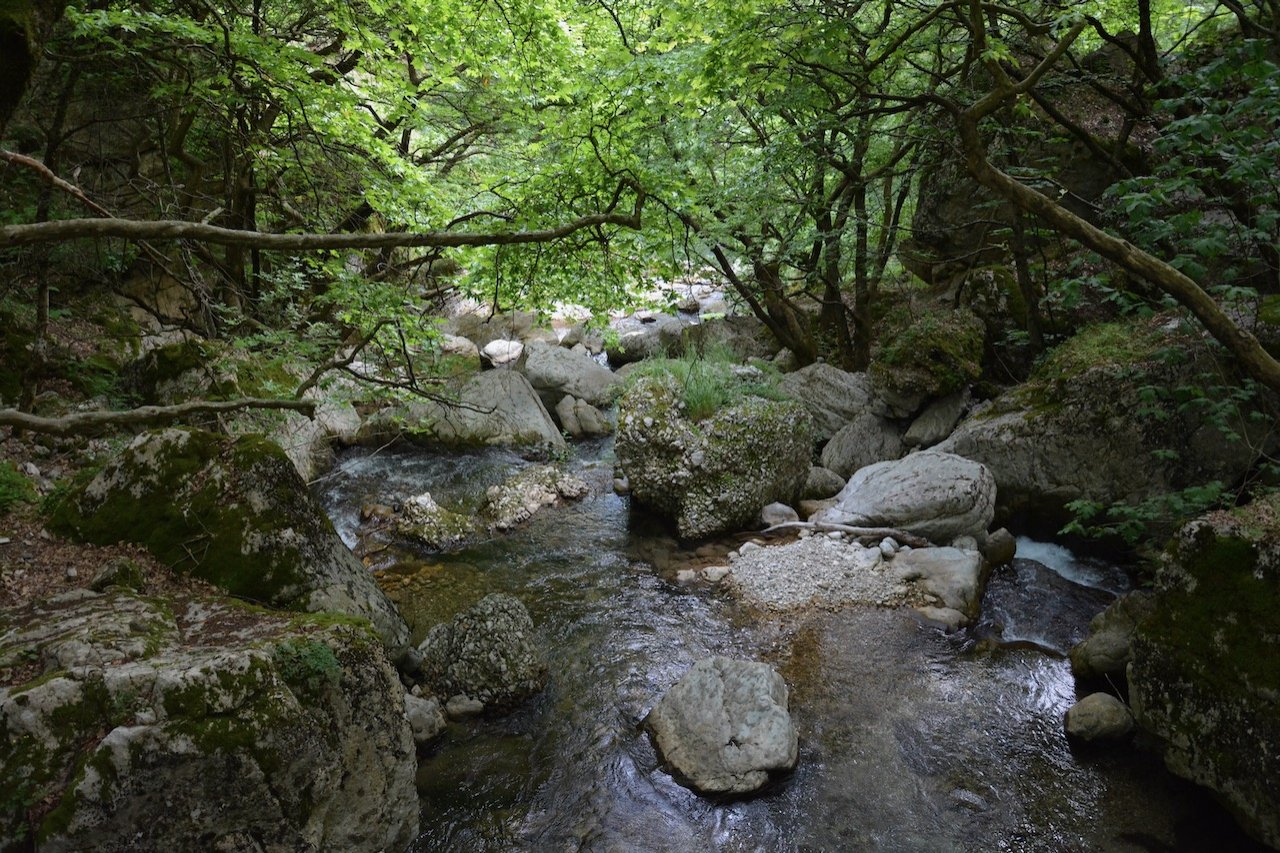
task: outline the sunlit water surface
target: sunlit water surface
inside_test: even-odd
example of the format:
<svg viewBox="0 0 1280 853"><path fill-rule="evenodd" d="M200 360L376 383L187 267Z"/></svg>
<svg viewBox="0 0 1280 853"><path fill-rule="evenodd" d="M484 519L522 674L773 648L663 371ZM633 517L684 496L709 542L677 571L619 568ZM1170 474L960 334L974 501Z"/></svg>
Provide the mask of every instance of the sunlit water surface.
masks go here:
<svg viewBox="0 0 1280 853"><path fill-rule="evenodd" d="M514 593L529 607L550 666L549 686L511 717L456 723L420 760L421 832L413 851L586 850L621 851L983 850L1042 851L1248 849L1229 821L1200 792L1166 774L1158 760L1131 748L1073 750L1063 735L1062 716L1077 697L1065 652L1085 634L1088 620L1128 585L1124 571L1104 563L1080 560L1059 546L1021 540L1019 560L994 572L974 631L948 636L901 611L861 608L778 619L744 611L714 590L676 585L675 569L698 559L611 491L612 449L606 442L580 446L573 464L594 488L583 503L541 512L525 529L445 556L396 551L377 556L387 586L419 639L433 625L495 590ZM800 732L801 758L796 772L753 799L717 803L690 793L665 773L639 723L658 698L696 659L715 654L763 660L779 668L790 686L792 712ZM344 540L354 544L360 504L430 491L438 499L476 506L486 488L526 462L508 452L440 456L413 449L348 452L318 490Z"/></svg>

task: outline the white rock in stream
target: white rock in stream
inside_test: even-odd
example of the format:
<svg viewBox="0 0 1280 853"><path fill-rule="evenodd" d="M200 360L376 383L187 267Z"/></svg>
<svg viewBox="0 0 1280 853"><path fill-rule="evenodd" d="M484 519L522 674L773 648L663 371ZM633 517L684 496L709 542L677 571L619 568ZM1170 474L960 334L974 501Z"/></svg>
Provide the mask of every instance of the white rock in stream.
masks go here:
<svg viewBox="0 0 1280 853"><path fill-rule="evenodd" d="M662 756L680 781L697 791L710 794L740 794L754 792L768 782L771 774L792 770L798 761L798 734L788 711L788 689L780 675L765 663L733 660L719 656L698 661L662 698L644 720Z"/></svg>

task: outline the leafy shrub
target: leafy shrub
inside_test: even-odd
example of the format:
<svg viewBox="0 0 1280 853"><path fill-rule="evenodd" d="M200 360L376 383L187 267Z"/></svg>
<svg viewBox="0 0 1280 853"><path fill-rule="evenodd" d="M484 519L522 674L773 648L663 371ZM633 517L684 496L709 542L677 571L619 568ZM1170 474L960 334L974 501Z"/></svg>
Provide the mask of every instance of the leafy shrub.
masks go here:
<svg viewBox="0 0 1280 853"><path fill-rule="evenodd" d="M338 685L341 674L341 666L332 649L322 641L310 639L290 639L277 644L273 650L273 658L280 673L288 684L300 686L310 692L318 692Z"/></svg>

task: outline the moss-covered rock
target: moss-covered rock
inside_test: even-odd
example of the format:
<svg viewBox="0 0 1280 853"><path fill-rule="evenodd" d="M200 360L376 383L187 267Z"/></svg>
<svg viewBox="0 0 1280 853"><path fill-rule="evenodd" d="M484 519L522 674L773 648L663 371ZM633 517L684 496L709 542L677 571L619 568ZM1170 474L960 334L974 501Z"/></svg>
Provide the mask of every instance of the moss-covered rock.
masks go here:
<svg viewBox="0 0 1280 853"><path fill-rule="evenodd" d="M1050 352L1028 382L975 409L938 448L987 464L996 479L1002 513L1024 512L1060 526L1071 518L1065 506L1072 501L1091 501L1105 507L1124 502L1135 507L1170 493L1216 480L1229 486L1248 471L1260 450L1268 448L1268 423L1250 417L1250 410L1263 404L1263 400L1240 401L1240 387L1230 384L1230 372L1200 340L1157 318L1093 326ZM1153 506L1152 521L1160 522L1159 508Z"/></svg>
<svg viewBox="0 0 1280 853"><path fill-rule="evenodd" d="M546 684L547 666L538 646L531 617L522 603L511 595L496 593L487 596L449 622L434 626L421 645L423 678L428 689L446 698L461 697L481 703L486 711L506 710L536 694Z"/></svg>
<svg viewBox="0 0 1280 853"><path fill-rule="evenodd" d="M124 849L146 851L189 849L402 849L416 832L415 752L403 704L403 689L376 638L363 627L330 624L317 617L270 613L224 598L153 599L122 591L99 594L82 590L0 613L0 767L6 793L0 800L0 849L34 845L43 850Z"/></svg>
<svg viewBox="0 0 1280 853"><path fill-rule="evenodd" d="M754 525L762 507L775 501L791 503L804 483L811 463L811 417L802 405L789 400L777 401L747 396L698 422L685 417L684 406L673 378L660 376L644 377L633 385L620 401L616 453L619 464L629 479L632 497L676 521L681 537L697 538Z"/></svg>
<svg viewBox="0 0 1280 853"><path fill-rule="evenodd" d="M346 547L281 448L259 436L249 435L233 439L198 430L166 429L143 434L95 474L83 478L54 509L49 523L56 529L97 545L130 540L144 545L175 570L200 577L239 597L276 606L311 611L327 610L369 619L390 648L407 644L408 628L372 577Z"/></svg>
<svg viewBox="0 0 1280 853"><path fill-rule="evenodd" d="M1158 573L1155 613L1139 624L1131 642L1130 695L1138 725L1157 738L1169 769L1214 791L1248 832L1272 847L1280 847L1280 799L1276 795L1276 780L1280 778L1280 639L1280 496L1274 495L1238 510L1210 514L1185 526L1170 544Z"/></svg>
<svg viewBox="0 0 1280 853"><path fill-rule="evenodd" d="M899 328L884 336L884 342L875 357L869 371L877 393L888 401L901 400L923 401L958 391L980 376L986 327L975 314L966 310L928 311L899 323Z"/></svg>

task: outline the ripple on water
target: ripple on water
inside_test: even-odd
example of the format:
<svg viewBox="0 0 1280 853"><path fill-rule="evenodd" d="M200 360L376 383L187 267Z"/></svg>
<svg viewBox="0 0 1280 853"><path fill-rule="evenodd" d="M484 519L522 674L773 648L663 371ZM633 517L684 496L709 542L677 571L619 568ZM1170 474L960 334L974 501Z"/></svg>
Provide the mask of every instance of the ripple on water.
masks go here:
<svg viewBox="0 0 1280 853"><path fill-rule="evenodd" d="M1055 655L942 635L905 612L862 607L759 621L713 591L670 584L674 566L698 557L632 516L628 502L600 489L581 504L541 514L514 535L478 544L454 555L415 555L387 579L418 634L494 590L510 591L526 601L543 641L552 672L548 689L509 717L455 723L421 760L422 833L413 850L797 851L802 850L1196 850L1200 842L1183 818L1213 809L1203 797L1166 775L1155 760L1127 750L1075 753L1062 734L1062 714L1076 698L1068 664ZM801 763L793 775L754 799L728 803L706 800L679 786L663 769L638 721L695 660L713 654L766 660L779 668L792 690L792 707L801 735ZM1057 650L1118 590L1116 572L1095 566L1088 575L1016 567L996 579L988 612L998 614L1006 639L1022 635ZM411 450L371 460L367 454L345 457L321 496L336 519L353 519L367 493L392 487L409 492L456 489L464 497L524 461L501 452L444 460ZM1240 836L1218 819L1215 846L1233 845Z"/></svg>

